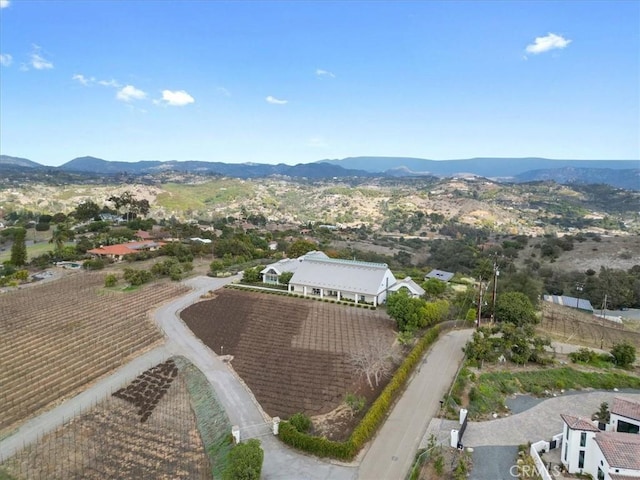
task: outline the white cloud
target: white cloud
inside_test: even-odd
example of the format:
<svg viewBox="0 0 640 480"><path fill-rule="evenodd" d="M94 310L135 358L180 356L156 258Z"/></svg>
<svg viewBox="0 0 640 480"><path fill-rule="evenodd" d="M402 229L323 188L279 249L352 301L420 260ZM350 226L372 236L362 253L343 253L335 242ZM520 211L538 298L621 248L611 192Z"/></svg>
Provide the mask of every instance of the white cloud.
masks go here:
<svg viewBox="0 0 640 480"><path fill-rule="evenodd" d="M37 45L33 45L33 51L30 57L30 65L37 70L42 70L51 69L54 67L53 63L43 57L40 52L42 48Z"/></svg>
<svg viewBox="0 0 640 480"><path fill-rule="evenodd" d="M8 0L0 0L0 9L5 8L6 8L10 5L10 1Z"/></svg>
<svg viewBox="0 0 640 480"><path fill-rule="evenodd" d="M146 98L146 93L143 91L138 89L131 85L127 85L121 89L117 92L116 97L119 100L127 102L134 100L140 100Z"/></svg>
<svg viewBox="0 0 640 480"><path fill-rule="evenodd" d="M87 86L89 83L90 79L86 78L84 75L80 74L75 74L72 76L72 80L74 80L85 86Z"/></svg>
<svg viewBox="0 0 640 480"><path fill-rule="evenodd" d="M324 77L335 78L336 76L332 72L322 69L317 69L315 73L316 73L316 76L320 77Z"/></svg>
<svg viewBox="0 0 640 480"><path fill-rule="evenodd" d="M562 49L568 46L571 40L565 38L559 35L550 32L547 36L541 37L536 37L533 43L526 47L526 52L533 54L538 54L546 52L555 49Z"/></svg>
<svg viewBox="0 0 640 480"><path fill-rule="evenodd" d="M97 83L102 86L109 87L119 88L121 86L118 81L111 79L113 80L98 80ZM94 79L92 78L92 80L96 80Z"/></svg>
<svg viewBox="0 0 640 480"><path fill-rule="evenodd" d="M0 54L0 65L7 67L11 65L13 60L12 56L9 54Z"/></svg>
<svg viewBox="0 0 640 480"><path fill-rule="evenodd" d="M162 97L161 101L155 103L160 103L164 102L165 105L174 106L184 106L195 102L194 98L184 90L173 91L169 90L162 90Z"/></svg>
<svg viewBox="0 0 640 480"><path fill-rule="evenodd" d="M288 100L280 99L274 97L270 95L265 98L266 101L271 104L282 105L287 104L288 102Z"/></svg>

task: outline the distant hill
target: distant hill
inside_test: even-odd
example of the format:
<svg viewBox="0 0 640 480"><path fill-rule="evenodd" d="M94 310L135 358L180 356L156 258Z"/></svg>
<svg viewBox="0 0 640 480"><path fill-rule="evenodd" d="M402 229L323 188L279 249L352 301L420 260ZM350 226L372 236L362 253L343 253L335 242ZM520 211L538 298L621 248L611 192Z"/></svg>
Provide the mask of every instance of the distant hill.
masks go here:
<svg viewBox="0 0 640 480"><path fill-rule="evenodd" d="M257 178L271 176L284 176L296 178L321 179L356 177L409 177L432 176L446 177L459 176L478 176L503 181L525 182L543 180L551 180L563 184L571 183L584 184L604 183L619 188L640 190L640 160L554 160L542 158L478 158L455 160L434 160L405 157L353 157L298 164L293 166L284 164L230 163L199 161L167 161L149 160L133 162L110 161L90 156L76 158L58 167L46 167L26 159L2 155L0 159L0 170L9 171L38 169L76 174L85 174L110 176L122 174L133 175L152 175L164 172L175 172L206 175L219 175L238 178Z"/></svg>
<svg viewBox="0 0 640 480"><path fill-rule="evenodd" d="M640 190L640 169L628 169L616 170L608 168L586 168L564 167L565 168L531 170L515 176L514 180L518 182L543 181L552 180L561 184L606 184L629 190Z"/></svg>
<svg viewBox="0 0 640 480"><path fill-rule="evenodd" d="M24 158L7 156L8 155L0 155L0 166L9 166L27 168L45 168L40 164Z"/></svg>
<svg viewBox="0 0 640 480"><path fill-rule="evenodd" d="M629 169L640 168L640 160L555 160L543 158L478 158L454 160L434 160L406 157L349 157L342 159L320 161L350 169L360 169L371 172L385 172L391 170L403 169L412 175L419 174L430 174L444 176L450 176L460 174L473 174L489 178L497 178L512 177L533 170L566 168L564 167L608 169Z"/></svg>
<svg viewBox="0 0 640 480"><path fill-rule="evenodd" d="M296 177L317 178L346 177L361 176L370 177L376 174L360 170L346 169L340 166L321 163L299 164L294 166L283 164L258 164L254 163L230 164L219 162L189 161L164 161L113 162L93 157L81 157L72 160L59 167L62 171L99 173L107 175L125 173L138 175L160 173L164 171L171 171L198 174L215 174L240 178L253 178L277 175Z"/></svg>

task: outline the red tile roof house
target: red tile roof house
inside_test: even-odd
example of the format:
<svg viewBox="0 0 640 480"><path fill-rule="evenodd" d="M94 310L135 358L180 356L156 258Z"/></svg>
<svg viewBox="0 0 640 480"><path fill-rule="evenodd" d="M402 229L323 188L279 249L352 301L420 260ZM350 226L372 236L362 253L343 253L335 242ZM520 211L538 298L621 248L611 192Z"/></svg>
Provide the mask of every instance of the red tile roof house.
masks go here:
<svg viewBox="0 0 640 480"><path fill-rule="evenodd" d="M640 402L618 397L612 403L610 420L606 427L606 431L602 431L596 426L597 422L569 415L561 415L564 423L562 442L561 461L570 473L578 473L589 474L592 478L600 480L640 480L640 435L638 435L640 423Z"/></svg>
<svg viewBox="0 0 640 480"><path fill-rule="evenodd" d="M150 240L153 238L151 234L148 232L143 230L139 230L135 233L135 237L143 241Z"/></svg>
<svg viewBox="0 0 640 480"><path fill-rule="evenodd" d="M145 241L131 242L120 244L105 246L88 250L87 253L102 258L107 258L116 261L121 261L125 256L135 254L144 251L154 251L159 249L165 243L147 240Z"/></svg>

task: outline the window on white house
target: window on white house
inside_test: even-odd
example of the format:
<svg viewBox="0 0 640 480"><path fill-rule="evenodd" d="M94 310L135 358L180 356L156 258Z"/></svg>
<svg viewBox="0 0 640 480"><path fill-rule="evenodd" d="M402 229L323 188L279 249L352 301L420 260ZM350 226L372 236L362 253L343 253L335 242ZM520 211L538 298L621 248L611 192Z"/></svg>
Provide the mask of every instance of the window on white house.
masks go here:
<svg viewBox="0 0 640 480"><path fill-rule="evenodd" d="M585 450L580 450L579 452L578 463L578 468L583 470L584 466Z"/></svg>
<svg viewBox="0 0 640 480"><path fill-rule="evenodd" d="M586 432L581 432L580 442L580 446L583 447L587 446L586 445Z"/></svg>

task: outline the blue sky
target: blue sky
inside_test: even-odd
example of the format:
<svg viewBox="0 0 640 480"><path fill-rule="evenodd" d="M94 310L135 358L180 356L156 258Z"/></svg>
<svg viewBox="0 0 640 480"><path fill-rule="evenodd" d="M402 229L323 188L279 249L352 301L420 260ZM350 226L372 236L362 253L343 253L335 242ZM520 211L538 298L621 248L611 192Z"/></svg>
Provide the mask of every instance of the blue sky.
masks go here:
<svg viewBox="0 0 640 480"><path fill-rule="evenodd" d="M533 156L570 159L640 159L640 1L492 1L374 1L225 2L221 1L0 0L0 154L27 158L48 165L59 165L78 156L91 155L110 160L194 160L291 164L351 156L408 156L435 159Z"/></svg>

